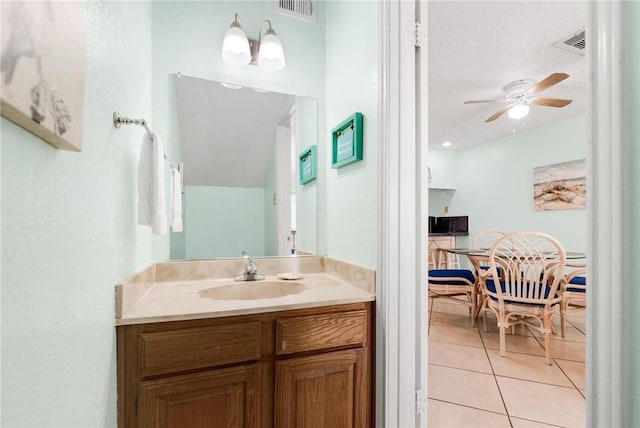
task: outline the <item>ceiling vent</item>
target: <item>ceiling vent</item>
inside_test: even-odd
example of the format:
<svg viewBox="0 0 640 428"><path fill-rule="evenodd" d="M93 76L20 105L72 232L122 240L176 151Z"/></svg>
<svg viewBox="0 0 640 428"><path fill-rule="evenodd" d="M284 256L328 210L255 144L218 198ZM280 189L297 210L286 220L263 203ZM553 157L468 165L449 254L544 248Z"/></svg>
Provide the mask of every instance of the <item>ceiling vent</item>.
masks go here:
<svg viewBox="0 0 640 428"><path fill-rule="evenodd" d="M274 0L275 8L279 12L291 16L313 22L316 22L315 0Z"/></svg>
<svg viewBox="0 0 640 428"><path fill-rule="evenodd" d="M555 46L583 55L585 55L586 48L585 29L575 34L560 42L555 43Z"/></svg>

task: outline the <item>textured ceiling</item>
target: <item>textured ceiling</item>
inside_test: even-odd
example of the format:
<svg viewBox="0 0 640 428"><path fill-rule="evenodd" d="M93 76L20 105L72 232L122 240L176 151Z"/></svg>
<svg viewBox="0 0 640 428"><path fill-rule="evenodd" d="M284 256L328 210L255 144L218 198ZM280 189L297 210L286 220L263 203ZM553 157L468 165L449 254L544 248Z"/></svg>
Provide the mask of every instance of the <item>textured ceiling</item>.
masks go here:
<svg viewBox="0 0 640 428"><path fill-rule="evenodd" d="M453 143L449 150L458 150L551 122L584 113L586 96L586 57L553 45L585 28L587 5L581 1L556 1L550 2L530 1L437 1L428 1L429 113L429 143L431 148L440 149L443 142L449 141ZM540 93L541 97L574 99L572 103L563 108L546 107L533 105L528 116L519 120L511 120L507 114L490 123L483 122L505 104L462 104L467 100L504 97L503 87L513 81L523 79L541 80L555 72L569 73L569 78Z"/></svg>

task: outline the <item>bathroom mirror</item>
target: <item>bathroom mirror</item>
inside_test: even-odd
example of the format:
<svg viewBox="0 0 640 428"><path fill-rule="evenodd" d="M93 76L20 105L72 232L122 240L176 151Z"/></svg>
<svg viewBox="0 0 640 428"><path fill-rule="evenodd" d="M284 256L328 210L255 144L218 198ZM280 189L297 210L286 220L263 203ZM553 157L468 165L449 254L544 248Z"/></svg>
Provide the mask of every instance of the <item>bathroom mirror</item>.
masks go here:
<svg viewBox="0 0 640 428"><path fill-rule="evenodd" d="M301 186L298 174L298 155L317 143L317 102L312 98L259 90L179 74L174 76L175 82L180 149L183 166L183 212L184 232L171 234L171 259L198 259L239 257L243 250L253 256L279 256L316 254L316 227L317 184L316 180Z"/></svg>

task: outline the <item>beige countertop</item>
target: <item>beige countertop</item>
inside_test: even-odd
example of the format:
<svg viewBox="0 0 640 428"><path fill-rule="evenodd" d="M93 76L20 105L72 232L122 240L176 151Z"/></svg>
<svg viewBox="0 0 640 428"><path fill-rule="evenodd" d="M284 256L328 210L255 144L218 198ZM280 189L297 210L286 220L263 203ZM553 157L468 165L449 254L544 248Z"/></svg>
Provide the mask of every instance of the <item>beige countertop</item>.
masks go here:
<svg viewBox="0 0 640 428"><path fill-rule="evenodd" d="M131 281L118 284L116 299L116 325L124 325L230 316L279 311L360 302L375 301L375 294L347 280L338 272L319 272L301 273L302 278L290 281L280 279L275 275L267 275L264 281L246 282L234 282L233 277L215 278L201 278L194 280L185 280L181 277L174 280L154 281ZM253 284L259 289L264 282L277 283L295 282L304 285L304 290L296 294L279 297L244 300L220 300L201 296L201 291L232 284L240 284L248 291ZM280 284L264 284L263 286L276 286ZM146 275L142 272L138 277Z"/></svg>

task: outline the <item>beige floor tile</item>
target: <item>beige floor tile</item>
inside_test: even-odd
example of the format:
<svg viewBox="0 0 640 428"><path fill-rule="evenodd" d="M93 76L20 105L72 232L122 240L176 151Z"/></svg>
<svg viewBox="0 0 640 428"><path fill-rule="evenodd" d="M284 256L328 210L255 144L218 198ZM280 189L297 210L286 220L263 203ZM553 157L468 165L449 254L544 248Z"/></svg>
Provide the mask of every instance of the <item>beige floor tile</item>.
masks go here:
<svg viewBox="0 0 640 428"><path fill-rule="evenodd" d="M566 330L564 339L561 335L559 329L557 334L551 336L552 340L569 341L585 343L586 339L586 335L581 331L574 327L569 324L567 324ZM540 332L533 330L532 334L536 337L542 338L543 336Z"/></svg>
<svg viewBox="0 0 640 428"><path fill-rule="evenodd" d="M430 399L428 405L428 426L431 428L466 428L470 427L505 428L511 428L507 415L488 412L458 405Z"/></svg>
<svg viewBox="0 0 640 428"><path fill-rule="evenodd" d="M586 307L584 307L580 309L571 309L568 313L569 316L574 317L579 317L586 318Z"/></svg>
<svg viewBox="0 0 640 428"><path fill-rule="evenodd" d="M584 427L586 423L586 401L576 389L502 377L497 378L504 401L510 416L539 422L567 427Z"/></svg>
<svg viewBox="0 0 640 428"><path fill-rule="evenodd" d="M523 353L532 355L543 356L545 355L545 350L533 336L525 337L527 336L512 335L506 334L506 351L508 352ZM500 350L500 342L499 333L496 332L492 333L482 333L482 330L481 333L486 349Z"/></svg>
<svg viewBox="0 0 640 428"><path fill-rule="evenodd" d="M521 379L563 386L572 387L572 383L559 367L555 365L547 365L545 362L545 357L508 352L505 357L501 357L499 351L491 350L487 350L494 371L496 375Z"/></svg>
<svg viewBox="0 0 640 428"><path fill-rule="evenodd" d="M493 412L497 413L506 414L502 400L493 375L433 365L429 365L429 384L428 393L430 398Z"/></svg>
<svg viewBox="0 0 640 428"><path fill-rule="evenodd" d="M588 332L587 331L586 328L586 318L576 317L567 317L567 320L569 324L575 327L584 333Z"/></svg>
<svg viewBox="0 0 640 428"><path fill-rule="evenodd" d="M437 365L493 374L485 349L481 348L438 342L429 342L429 364L433 364Z"/></svg>
<svg viewBox="0 0 640 428"><path fill-rule="evenodd" d="M438 312L452 314L460 315L469 316L469 306L462 303L450 302L452 301L441 299L435 299L432 308L432 312Z"/></svg>
<svg viewBox="0 0 640 428"><path fill-rule="evenodd" d="M586 364L583 362L570 361L555 359L556 364L561 368L570 379L573 383L578 389L586 389Z"/></svg>
<svg viewBox="0 0 640 428"><path fill-rule="evenodd" d="M554 428L559 426L557 425L551 425L532 421L518 418L511 417L510 419L512 424L512 428Z"/></svg>
<svg viewBox="0 0 640 428"><path fill-rule="evenodd" d="M472 327L471 319L469 315L451 314L436 312L431 312L430 324L441 325L459 327Z"/></svg>
<svg viewBox="0 0 640 428"><path fill-rule="evenodd" d="M586 344L584 343L564 341L552 341L551 346L551 354L552 358L555 358L565 360L582 362L586 362Z"/></svg>
<svg viewBox="0 0 640 428"><path fill-rule="evenodd" d="M499 327L498 329L496 318L492 319L487 319L487 333L499 333ZM522 325L515 326L515 333L512 335L523 336L531 336L532 334L526 326ZM478 318L478 327L481 332L485 334L484 329L482 318ZM506 334L510 334L509 332Z"/></svg>
<svg viewBox="0 0 640 428"><path fill-rule="evenodd" d="M429 330L429 341L457 344L482 348L483 344L478 331L476 328L468 327L465 328L439 325L433 324Z"/></svg>

